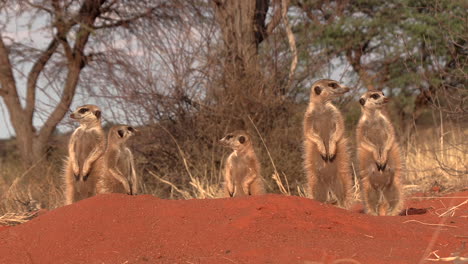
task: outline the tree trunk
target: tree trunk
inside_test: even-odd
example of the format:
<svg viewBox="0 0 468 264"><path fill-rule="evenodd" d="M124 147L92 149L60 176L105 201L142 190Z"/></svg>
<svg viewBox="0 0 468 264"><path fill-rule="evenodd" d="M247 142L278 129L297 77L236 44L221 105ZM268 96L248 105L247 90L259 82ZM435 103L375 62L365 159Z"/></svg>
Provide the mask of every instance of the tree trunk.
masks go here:
<svg viewBox="0 0 468 264"><path fill-rule="evenodd" d="M265 92L258 60L258 49L259 45L273 30L279 22L281 18L281 10L279 1L273 1L278 4L271 21L267 26L265 22L269 7L269 0L239 0L235 1L227 0L213 0L214 4L216 20L220 27L224 45L224 68L223 73L225 86L223 91L219 91L225 96L234 97L244 94L250 96L258 96Z"/></svg>

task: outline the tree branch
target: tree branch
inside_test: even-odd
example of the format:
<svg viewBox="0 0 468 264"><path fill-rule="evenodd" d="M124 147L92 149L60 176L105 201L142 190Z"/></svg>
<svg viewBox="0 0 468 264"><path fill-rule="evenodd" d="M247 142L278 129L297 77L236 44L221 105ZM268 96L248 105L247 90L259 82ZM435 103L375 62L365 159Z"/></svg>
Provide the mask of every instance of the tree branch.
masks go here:
<svg viewBox="0 0 468 264"><path fill-rule="evenodd" d="M32 3L31 1L26 1L26 3L30 6L44 11L50 14L53 14L54 13L53 10L50 9L42 5Z"/></svg>
<svg viewBox="0 0 468 264"><path fill-rule="evenodd" d="M116 27L123 26L127 25L141 18L145 17L149 17L153 11L154 12L157 8L158 7L154 7L152 8L148 8L148 10L147 11L127 19L124 19L116 21L113 23L104 23L101 25L94 26L94 29L113 28Z"/></svg>
<svg viewBox="0 0 468 264"><path fill-rule="evenodd" d="M75 94L78 83L81 70L85 65L84 49L89 39L93 25L96 19L100 14L100 8L106 0L87 0L82 4L76 20L81 24L76 34L77 38L73 47L72 56L73 54L72 60L69 60L68 67L68 71L65 84L59 104L56 107L45 122L39 133L38 141L45 142L52 133L58 123L62 120L69 108Z"/></svg>
<svg viewBox="0 0 468 264"><path fill-rule="evenodd" d="M3 41L3 38L0 33L0 83L2 86L2 96L10 95L8 99L4 98L5 102L10 106L14 107L14 110L21 112L22 110L17 91L11 63L8 56L9 52Z"/></svg>
<svg viewBox="0 0 468 264"><path fill-rule="evenodd" d="M270 35L277 26L281 20L282 16L282 11L281 4L280 0L274 0L275 11L273 15L271 20L266 27L266 34L265 39Z"/></svg>
<svg viewBox="0 0 468 264"><path fill-rule="evenodd" d="M34 64L28 76L27 81L26 107L25 109L26 115L27 120L31 120L32 121L34 109L35 109L36 89L38 79L45 66L52 56L56 50L58 46L58 39L53 39L50 43L47 48L40 56Z"/></svg>
<svg viewBox="0 0 468 264"><path fill-rule="evenodd" d="M286 95L286 90L289 90L291 87L295 71L297 66L298 58L295 38L293 32L289 23L289 20L287 14L289 6L289 0L282 0L282 12L283 22L285 26L286 31L291 52L293 57L291 63L291 65L288 77L287 85L285 89L283 89L282 95Z"/></svg>

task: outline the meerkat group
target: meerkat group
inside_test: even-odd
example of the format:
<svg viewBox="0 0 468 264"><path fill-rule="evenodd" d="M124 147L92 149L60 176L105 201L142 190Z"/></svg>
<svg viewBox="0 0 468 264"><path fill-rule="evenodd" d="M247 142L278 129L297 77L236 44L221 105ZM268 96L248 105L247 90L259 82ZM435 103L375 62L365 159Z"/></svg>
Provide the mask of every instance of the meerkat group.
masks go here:
<svg viewBox="0 0 468 264"><path fill-rule="evenodd" d="M101 123L101 111L96 105L84 105L76 109L69 117L81 124L70 137L64 174L65 184L65 204L69 204L99 193L116 193L137 194L139 182L137 176L132 152L126 145L127 140L138 131L131 126L119 125L111 128L106 139ZM312 84L308 106L304 116L303 125L304 168L306 174L309 196L320 202L332 204L348 209L352 201L352 190L351 155L345 135L345 127L343 117L338 108L332 103L333 99L341 96L351 89L334 80L322 79ZM396 142L394 128L382 109L389 99L380 91L368 91L358 99L363 111L356 130L357 156L359 165L358 176L362 189L362 195L367 213L373 215L397 215L401 210L403 202L400 180L402 176L402 165L398 143ZM260 163L255 152L251 136L245 130L237 130L224 136L220 141L221 145L229 147L232 151L226 160L224 168L224 197L234 197L266 194L262 176Z"/></svg>
<svg viewBox="0 0 468 264"><path fill-rule="evenodd" d="M307 179L309 196L317 201L333 204L339 207L348 208L352 201L352 190L351 155L346 137L343 116L337 107L333 105L332 100L343 95L351 89L336 81L328 79L322 79L312 84L309 102L303 121L304 143L304 167ZM373 215L396 215L400 212L403 202L401 191L400 182L402 167L398 145L395 139L393 126L381 110L387 100L381 91L369 91L362 96L359 101L362 107L362 115L357 128L357 154L360 168L359 175L366 212ZM265 190L260 172L260 164L254 151L251 138L247 132L240 130L228 134L219 141L222 145L230 147L233 151L226 160L224 168L225 192L225 197L265 194Z"/></svg>
<svg viewBox="0 0 468 264"><path fill-rule="evenodd" d="M94 105L84 105L77 108L70 116L71 119L78 121L80 125L72 134L69 140L68 149L69 154L65 162L64 172L65 192L65 204L67 205L89 197L93 196L97 193L114 192L133 194L137 193L138 182L134 166L133 156L130 150L125 147L125 142L136 130L129 126L116 126L111 128L107 140L101 124L101 117L102 113L98 106Z"/></svg>

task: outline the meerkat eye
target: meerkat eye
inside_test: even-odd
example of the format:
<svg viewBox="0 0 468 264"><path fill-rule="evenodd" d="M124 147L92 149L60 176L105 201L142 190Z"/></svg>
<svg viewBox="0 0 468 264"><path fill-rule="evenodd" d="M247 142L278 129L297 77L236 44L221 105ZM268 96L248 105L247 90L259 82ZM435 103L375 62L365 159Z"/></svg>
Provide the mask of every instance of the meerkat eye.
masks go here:
<svg viewBox="0 0 468 264"><path fill-rule="evenodd" d="M373 94L372 93L371 98L376 99L377 99L381 96L378 94Z"/></svg>
<svg viewBox="0 0 468 264"><path fill-rule="evenodd" d="M234 136L230 134L226 136L227 141L228 140L232 138Z"/></svg>
<svg viewBox="0 0 468 264"><path fill-rule="evenodd" d="M134 132L134 128L129 126L129 127L126 128L131 132Z"/></svg>
<svg viewBox="0 0 468 264"><path fill-rule="evenodd" d="M239 139L238 139L241 144L245 143L246 140L244 136L240 136Z"/></svg>
<svg viewBox="0 0 468 264"><path fill-rule="evenodd" d="M338 86L338 84L336 83L330 83L327 85L333 89L336 89Z"/></svg>
<svg viewBox="0 0 468 264"><path fill-rule="evenodd" d="M86 108L81 108L78 112L81 114L83 114L87 112L88 111L90 110Z"/></svg>

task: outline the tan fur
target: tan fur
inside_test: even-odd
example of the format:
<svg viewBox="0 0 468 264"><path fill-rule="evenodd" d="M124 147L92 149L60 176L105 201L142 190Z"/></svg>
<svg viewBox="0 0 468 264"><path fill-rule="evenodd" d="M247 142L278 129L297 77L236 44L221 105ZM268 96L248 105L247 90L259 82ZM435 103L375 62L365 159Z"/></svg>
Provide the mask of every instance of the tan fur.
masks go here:
<svg viewBox="0 0 468 264"><path fill-rule="evenodd" d="M264 194L265 192L263 181L260 172L260 164L253 148L250 136L244 131L241 130L230 133L220 140L220 143L233 149L233 151L227 159L224 170L225 174L225 193L226 197L234 197L239 196Z"/></svg>
<svg viewBox="0 0 468 264"><path fill-rule="evenodd" d="M95 169L95 162L104 152L106 141L104 133L101 124L101 111L96 105L83 105L75 110L69 117L80 122L80 126L74 131L70 138L68 148L69 155L66 161L64 170L65 192L65 204L67 205L72 203L95 195L95 189L97 178L92 175Z"/></svg>
<svg viewBox="0 0 468 264"><path fill-rule="evenodd" d="M331 100L349 91L349 88L332 80L324 79L316 82L312 85L309 105L306 111L303 124L304 128L304 165L308 182L308 190L311 197L317 201L335 204L340 207L347 208L350 203L352 185L351 180L350 161L346 138L344 138L344 122L340 111L332 104Z"/></svg>
<svg viewBox="0 0 468 264"><path fill-rule="evenodd" d="M136 133L136 129L129 126L119 125L111 128L108 134L108 144L104 155L99 159L97 163L99 179L97 185L97 193L114 193L137 194L139 181L136 174L133 155L129 148L126 147L127 140Z"/></svg>
<svg viewBox="0 0 468 264"><path fill-rule="evenodd" d="M403 201L400 182L402 171L402 163L398 144L395 139L395 132L393 127L387 116L381 111L388 99L379 91L369 91L362 96L360 100L362 107L362 114L358 124L356 133L357 139L357 153L359 164L359 171L364 201L367 213L374 215L398 215L402 209Z"/></svg>

